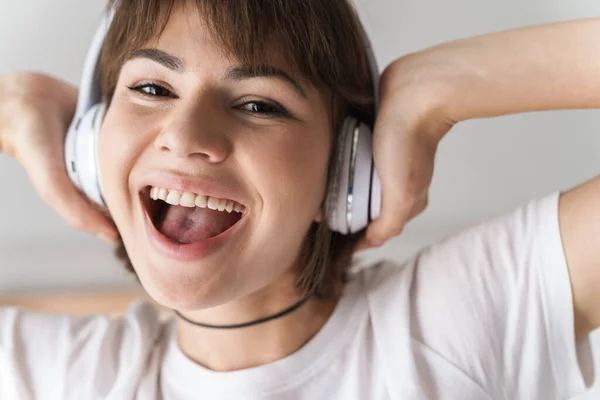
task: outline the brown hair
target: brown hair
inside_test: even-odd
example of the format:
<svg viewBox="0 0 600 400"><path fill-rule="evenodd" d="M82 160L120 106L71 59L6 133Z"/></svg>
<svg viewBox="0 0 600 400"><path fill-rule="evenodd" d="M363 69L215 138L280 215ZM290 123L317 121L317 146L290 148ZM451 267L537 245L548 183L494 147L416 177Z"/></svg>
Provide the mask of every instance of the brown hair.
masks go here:
<svg viewBox="0 0 600 400"><path fill-rule="evenodd" d="M366 52L357 16L347 0L110 0L108 7L116 11L101 56L101 78L104 101L110 105L122 66L133 52L149 41L158 39L164 30L175 5L194 5L226 53L244 65L262 66L274 53L273 48L288 61L295 75L307 80L328 95L330 99L334 139L329 162L328 191L335 187L341 138L339 134L344 116L351 114L371 124L374 118L372 83L368 68ZM306 237L300 261L304 267L298 285L302 290L324 297L329 295L346 280L346 272L356 245L363 231L350 235L342 235L332 231L323 223L313 223ZM116 253L130 271L135 272L121 240ZM326 216L332 211L323 209Z"/></svg>

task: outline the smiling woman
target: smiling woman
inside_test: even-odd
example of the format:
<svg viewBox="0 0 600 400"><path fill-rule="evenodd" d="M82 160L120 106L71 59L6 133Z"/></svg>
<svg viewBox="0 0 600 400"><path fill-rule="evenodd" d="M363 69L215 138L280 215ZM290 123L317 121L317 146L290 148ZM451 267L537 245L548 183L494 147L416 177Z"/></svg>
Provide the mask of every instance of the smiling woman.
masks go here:
<svg viewBox="0 0 600 400"><path fill-rule="evenodd" d="M352 114L372 124L372 94L362 33L350 3L345 0L112 0L114 15L100 60L103 97L82 95L78 104L93 103L74 124L92 128L78 131L94 144L84 159L95 167L90 198L100 197L122 238L121 250L153 302L134 302L121 317L38 314L14 308L0 308L0 399L344 399L564 399L582 392L590 383L589 332L600 325L598 299L600 247L592 239L600 236L600 179L531 202L510 213L461 232L423 250L400 267L388 261L348 268L357 235L341 236L329 231L327 200L336 176L342 117ZM384 199L380 221L394 226L394 192L428 190L437 146L455 121L557 107L598 106L600 59L597 51L600 26L596 21L525 29L455 42L395 60L381 79L381 106L374 138L374 158L379 153ZM37 175L68 179L65 170L43 160L52 146L40 146L48 137L40 119L60 128L60 121L45 119L27 102L29 114L2 97L0 106L0 144ZM2 87L2 92L22 99L35 92L21 81ZM69 91L42 90L57 103ZM82 93L91 92L89 68L85 68ZM54 101L45 101L40 109L55 115ZM97 67L96 39L90 53ZM162 319L161 307L176 311ZM71 172L84 164L66 163Z"/></svg>
<svg viewBox="0 0 600 400"><path fill-rule="evenodd" d="M253 131L261 131L251 142L263 149L259 152L241 148L243 141L224 143L219 145L235 148L247 158L251 153L269 169L268 159L282 160L286 157L282 147L276 147L274 140L284 131L295 129L296 145L288 138L287 146L291 149L318 147L332 151L320 161L328 163L327 174L320 189L323 193L337 183L333 179L338 154L337 137L344 116L352 114L366 121L372 121L372 85L356 17L345 2L246 1L242 7L238 2L216 1L113 1L110 5L116 12L104 45L101 61L101 79L105 103L110 107L115 96L119 96L118 82L120 75L131 104L136 103L146 118L151 108L175 109L174 104L184 104L189 98L204 99L204 108L212 117L225 110ZM332 295L335 287L342 283L353 249L362 233L348 236L334 233L318 220L304 227L308 231L297 251L298 283L302 291L326 297ZM194 32L191 39L195 43L205 43L214 50L193 54L180 51L186 48L179 38L187 32ZM271 163L271 171L279 171L275 188L280 194L289 183L298 183L298 171L286 177L280 173L286 170ZM202 122L197 124L196 135L209 122L232 134L241 130L227 123L231 120L202 117ZM118 253L130 271L134 271L130 258L133 249L121 245ZM180 212L179 219L167 217L168 225L174 227L173 220L179 221L179 227L191 220ZM201 62L209 58L222 60L219 68L208 68ZM231 178L221 180L225 184L230 182L234 192L242 194L241 185L231 182ZM322 143L307 140L311 137L299 132L310 129ZM256 172L264 183L273 173ZM311 170L302 162L297 167L304 172ZM308 190L297 197L306 203ZM147 121L146 126L160 126L157 121ZM194 85L204 85L204 91L194 90ZM150 72L140 80L138 71ZM312 153L303 160L318 159ZM178 20L177 25L168 22L175 16ZM324 204L316 205L321 211L325 214ZM262 146L257 138L267 141Z"/></svg>
<svg viewBox="0 0 600 400"><path fill-rule="evenodd" d="M166 307L177 310L179 344L188 357L215 370L241 369L276 360L297 350L325 324L342 294L353 250L362 233L343 235L332 232L325 222L330 211L324 197L335 188L343 118L350 115L371 124L374 118L373 87L360 23L347 1L246 1L243 7L239 2L209 1L143 1L123 0L110 3L114 16L106 36L100 60L104 115L99 141L99 165L104 202L122 237L118 252L154 300ZM194 326L252 327L255 332L237 332L227 335L196 331ZM240 357L222 357L234 350L231 340L246 348L249 339L256 349ZM211 343L212 356L205 358L200 343ZM295 322L281 318L293 312Z"/></svg>

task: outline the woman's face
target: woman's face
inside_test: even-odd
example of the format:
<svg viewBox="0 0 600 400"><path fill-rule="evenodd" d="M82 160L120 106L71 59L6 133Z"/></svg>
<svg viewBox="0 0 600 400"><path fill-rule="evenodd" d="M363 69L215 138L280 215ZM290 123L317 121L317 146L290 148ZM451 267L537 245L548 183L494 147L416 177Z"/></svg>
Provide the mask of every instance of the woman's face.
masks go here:
<svg viewBox="0 0 600 400"><path fill-rule="evenodd" d="M328 159L331 140L329 113L324 97L312 85L289 78L289 66L281 62L254 69L226 57L197 14L181 9L174 11L164 32L158 41L139 51L123 66L111 105L106 115L100 138L100 165L106 203L121 234L130 258L143 285L153 298L167 307L189 310L207 308L228 302L264 288L275 287L282 277L298 273L297 259L306 235L313 221L320 218L320 205L325 195ZM152 186L172 191L170 202L178 200L177 193L189 192L186 201L198 202L198 207L168 206L163 201L150 199ZM201 195L213 196L212 205L230 199L241 213L208 210L202 199L211 204L211 199Z"/></svg>

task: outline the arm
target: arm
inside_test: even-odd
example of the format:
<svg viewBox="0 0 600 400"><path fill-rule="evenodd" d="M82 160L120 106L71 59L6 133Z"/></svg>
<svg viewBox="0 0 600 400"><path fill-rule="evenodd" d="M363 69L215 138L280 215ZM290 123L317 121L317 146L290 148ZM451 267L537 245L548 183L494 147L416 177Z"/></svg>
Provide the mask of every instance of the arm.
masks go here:
<svg viewBox="0 0 600 400"><path fill-rule="evenodd" d="M570 273L573 294L575 317L575 331L578 339L588 334L600 326L600 178L597 177L567 192L561 197L559 205L559 218L562 238Z"/></svg>
<svg viewBox="0 0 600 400"><path fill-rule="evenodd" d="M150 298L146 293L140 290L118 290L96 291L62 291L54 293L48 292L25 293L0 295L0 307L16 307L38 312L80 315L100 314L121 315L136 299L143 299L152 303L159 308L164 309Z"/></svg>
<svg viewBox="0 0 600 400"><path fill-rule="evenodd" d="M458 121L466 119L496 116L528 111L557 109L600 108L600 18L554 24L494 34L451 44L440 53L458 51L463 55L460 59L464 64L462 69L472 67L463 83L457 101L449 101L450 106L456 106L448 112ZM600 325L600 178L595 178L565 193L560 199L559 210L560 229L570 274L574 300L575 316L575 329L577 337L585 336Z"/></svg>
<svg viewBox="0 0 600 400"><path fill-rule="evenodd" d="M402 57L386 68L381 79L381 106L374 132L374 160L382 181L382 213L379 219L371 224L367 232L367 243L376 244L401 232L405 223L425 208L438 143L456 122L469 119L491 117L538 110L600 108L600 17L512 30L451 42ZM600 325L600 206L600 177L565 193L559 201L560 232L568 264L573 295L576 335L581 338Z"/></svg>
<svg viewBox="0 0 600 400"><path fill-rule="evenodd" d="M380 218L370 224L360 248L380 245L386 240L401 233L406 223L426 208L433 171L433 161L438 143L456 122L470 119L491 117L523 112L542 110L590 108L600 107L600 17L581 20L522 28L446 43L401 57L389 65L383 73L380 82L380 108L374 131L374 160L382 183L382 208Z"/></svg>
<svg viewBox="0 0 600 400"><path fill-rule="evenodd" d="M453 100L448 111L457 121L468 119L491 117L530 111L565 109L600 108L600 18L582 20L544 25L497 33L455 42L441 47L434 57L448 57L461 65L449 66L456 71L462 71L463 76L457 80L460 84ZM461 54L460 59L452 55L457 52Z"/></svg>

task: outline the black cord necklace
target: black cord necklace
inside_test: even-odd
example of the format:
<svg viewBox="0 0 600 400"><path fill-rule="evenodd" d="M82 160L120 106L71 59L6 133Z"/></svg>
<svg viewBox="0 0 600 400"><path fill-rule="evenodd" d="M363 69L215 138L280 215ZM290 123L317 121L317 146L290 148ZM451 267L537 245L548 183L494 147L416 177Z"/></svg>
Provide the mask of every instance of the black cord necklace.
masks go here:
<svg viewBox="0 0 600 400"><path fill-rule="evenodd" d="M311 296L305 296L304 298L295 304L288 308L276 314L253 321L248 322L239 324L229 325L214 325L202 323L190 320L184 316L177 310L173 310L175 314L185 321L189 323L200 327L216 329L234 329L247 327L267 322L281 317L293 312L299 308L308 301Z"/></svg>

